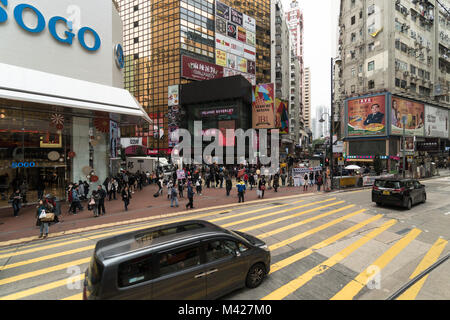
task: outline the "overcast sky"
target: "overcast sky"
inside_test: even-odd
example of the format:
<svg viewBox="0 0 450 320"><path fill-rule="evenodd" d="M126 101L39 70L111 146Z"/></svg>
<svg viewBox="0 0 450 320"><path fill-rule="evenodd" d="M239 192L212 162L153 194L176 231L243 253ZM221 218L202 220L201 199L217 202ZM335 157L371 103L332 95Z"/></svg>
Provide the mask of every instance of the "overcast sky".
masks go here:
<svg viewBox="0 0 450 320"><path fill-rule="evenodd" d="M331 85L331 57L334 57L336 53L337 29L340 0L324 0L320 1L304 0L299 0L300 7L303 13L304 19L304 61L305 67L310 67L311 71L311 86L312 115L315 116L315 106L322 105L330 107ZM284 12L290 8L291 0L282 0Z"/></svg>

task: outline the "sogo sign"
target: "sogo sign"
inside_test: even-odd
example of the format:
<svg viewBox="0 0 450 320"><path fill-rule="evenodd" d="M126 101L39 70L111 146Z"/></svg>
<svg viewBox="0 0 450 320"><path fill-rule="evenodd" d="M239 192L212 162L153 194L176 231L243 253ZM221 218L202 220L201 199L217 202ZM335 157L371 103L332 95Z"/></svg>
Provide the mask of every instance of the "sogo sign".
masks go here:
<svg viewBox="0 0 450 320"><path fill-rule="evenodd" d="M14 18L19 26L26 31L33 33L40 33L46 28L46 21L42 13L38 9L31 5L27 4L19 4L14 9ZM55 40L65 44L72 45L75 35L72 31L71 23L63 17L59 16L55 16L50 19L48 23L48 29ZM77 35L80 45L85 49L92 52L98 50L101 45L101 40L96 31L88 27L84 27L79 30ZM37 17L37 26L33 28L26 26L23 20L23 14L25 10L31 11ZM59 22L64 23L68 31L65 31L65 39L59 36L56 31L56 24ZM92 34L95 40L94 46L90 47L86 44L85 37L88 32ZM4 23L8 20L8 16L7 12L4 8L0 7L0 23ZM6 7L8 4L8 0L0 0L0 3Z"/></svg>

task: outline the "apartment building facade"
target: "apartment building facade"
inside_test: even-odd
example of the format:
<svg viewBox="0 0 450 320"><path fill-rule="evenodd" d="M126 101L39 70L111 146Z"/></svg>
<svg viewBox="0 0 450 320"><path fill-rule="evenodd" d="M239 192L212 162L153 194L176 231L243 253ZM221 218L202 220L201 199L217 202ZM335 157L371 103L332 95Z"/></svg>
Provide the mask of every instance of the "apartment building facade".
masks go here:
<svg viewBox="0 0 450 320"><path fill-rule="evenodd" d="M450 23L448 11L449 2L445 0L410 0L366 0L342 0L339 21L340 30L338 48L341 63L335 73L335 106L340 110L342 130L346 139L346 155L360 157L380 155L387 156L387 166L393 168L403 149L403 127L410 142L409 152L421 163L436 156L445 156L449 136L448 127L450 61L448 53L449 45Z"/></svg>

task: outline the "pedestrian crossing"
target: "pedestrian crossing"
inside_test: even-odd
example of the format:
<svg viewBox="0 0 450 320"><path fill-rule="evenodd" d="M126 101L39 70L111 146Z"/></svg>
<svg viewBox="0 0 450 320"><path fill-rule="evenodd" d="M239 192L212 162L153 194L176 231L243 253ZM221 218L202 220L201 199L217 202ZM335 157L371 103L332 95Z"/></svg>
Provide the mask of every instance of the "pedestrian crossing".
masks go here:
<svg viewBox="0 0 450 320"><path fill-rule="evenodd" d="M163 224L195 219L207 220L228 229L249 233L265 241L272 255L271 271L265 282L257 289L239 291L226 297L232 299L268 300L297 299L307 287L322 279L339 284L333 293L328 287L321 293L314 293L316 299L345 300L359 298L367 291L370 283L390 267L399 272L405 270L399 278L405 282L421 273L448 251L448 241L439 237L432 245L420 241L422 230L414 228L391 243L380 245L383 234L389 233L398 222L381 214L373 214L368 206L364 208L332 195L313 195L307 198L282 200L277 203L254 204L225 211L216 211L169 218L159 221L151 221L99 230L17 246L0 250L0 300L33 299L49 299L76 300L81 298L84 275L97 241L104 238ZM426 286L428 277L439 277L430 273L401 295L398 299L417 299ZM349 261L363 259L359 262L364 268L356 268L344 276L345 281L334 279L332 271L344 265L348 270ZM405 249L418 242L427 250L414 252L414 257L404 258ZM378 289L385 298L399 287L383 280L384 288ZM378 248L369 258L359 253L370 245ZM420 261L416 266L411 266L411 261ZM405 273L410 269L415 271Z"/></svg>

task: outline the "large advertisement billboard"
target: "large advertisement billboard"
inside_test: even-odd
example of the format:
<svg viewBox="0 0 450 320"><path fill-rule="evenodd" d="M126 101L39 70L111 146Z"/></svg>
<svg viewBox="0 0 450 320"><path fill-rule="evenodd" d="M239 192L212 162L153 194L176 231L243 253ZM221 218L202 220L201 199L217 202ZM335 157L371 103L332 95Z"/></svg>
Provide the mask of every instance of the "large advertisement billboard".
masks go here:
<svg viewBox="0 0 450 320"><path fill-rule="evenodd" d="M256 38L255 34L256 28L256 20L216 0L216 31L215 35L216 47L216 64L224 67L229 70L225 72L224 77L236 75L243 75L252 85L256 85L255 67L253 67L256 61Z"/></svg>
<svg viewBox="0 0 450 320"><path fill-rule="evenodd" d="M425 107L425 112L426 116L425 121L425 136L429 137L448 138L449 132L449 111L446 109L442 109L427 105Z"/></svg>
<svg viewBox="0 0 450 320"><path fill-rule="evenodd" d="M348 114L347 122L348 124L348 136L383 136L387 134L386 129L386 97L384 94L379 96L367 97L350 100L347 102Z"/></svg>
<svg viewBox="0 0 450 320"><path fill-rule="evenodd" d="M408 100L392 96L391 123L391 134L396 135L402 135L405 128L405 135L414 136L424 136L425 116L425 105L421 103L415 102Z"/></svg>
<svg viewBox="0 0 450 320"><path fill-rule="evenodd" d="M271 129L275 128L275 114L274 83L264 84L257 85L253 87L252 100L252 127L255 129Z"/></svg>
<svg viewBox="0 0 450 320"><path fill-rule="evenodd" d="M224 72L223 67L186 56L182 56L182 77L184 78L201 81L206 80L210 80L214 79L223 78Z"/></svg>

